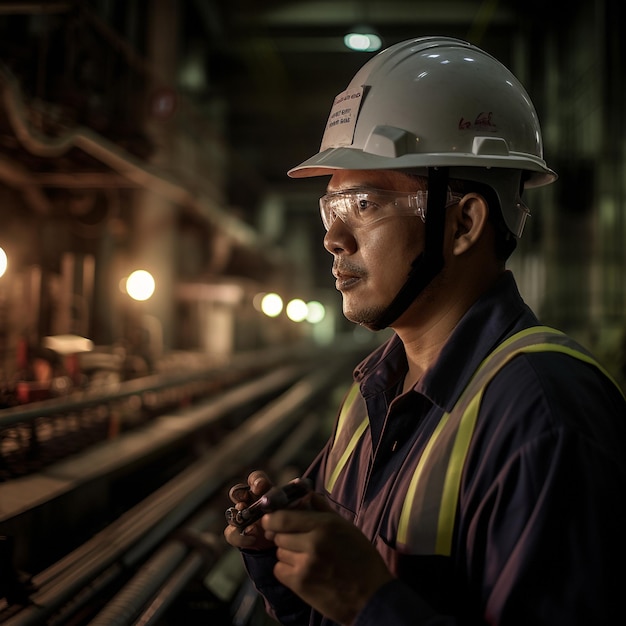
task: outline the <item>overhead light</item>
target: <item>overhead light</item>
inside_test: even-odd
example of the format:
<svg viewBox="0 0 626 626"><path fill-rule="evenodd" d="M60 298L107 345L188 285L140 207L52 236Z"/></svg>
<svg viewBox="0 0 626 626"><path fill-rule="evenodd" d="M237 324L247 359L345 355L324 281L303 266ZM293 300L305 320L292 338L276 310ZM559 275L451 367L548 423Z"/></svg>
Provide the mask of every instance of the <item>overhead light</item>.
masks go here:
<svg viewBox="0 0 626 626"><path fill-rule="evenodd" d="M3 276L6 271L8 264L8 259L6 253L3 248L0 247L0 277Z"/></svg>
<svg viewBox="0 0 626 626"><path fill-rule="evenodd" d="M307 316L308 310L307 304L301 299L297 298L291 300L287 305L286 309L286 313L289 319L295 322L301 322L305 320Z"/></svg>
<svg viewBox="0 0 626 626"><path fill-rule="evenodd" d="M155 290L155 281L153 277L148 271L142 270L134 270L126 280L126 291L131 298L138 301L144 301L149 299L153 294Z"/></svg>
<svg viewBox="0 0 626 626"><path fill-rule="evenodd" d="M281 312L283 308L283 300L278 294L274 293L268 293L264 294L261 300L261 309L263 313L269 317L277 317Z"/></svg>
<svg viewBox="0 0 626 626"><path fill-rule="evenodd" d="M382 39L374 32L372 28L366 27L355 27L351 32L345 35L344 40L346 47L352 50L359 51L373 52L379 50L382 45Z"/></svg>

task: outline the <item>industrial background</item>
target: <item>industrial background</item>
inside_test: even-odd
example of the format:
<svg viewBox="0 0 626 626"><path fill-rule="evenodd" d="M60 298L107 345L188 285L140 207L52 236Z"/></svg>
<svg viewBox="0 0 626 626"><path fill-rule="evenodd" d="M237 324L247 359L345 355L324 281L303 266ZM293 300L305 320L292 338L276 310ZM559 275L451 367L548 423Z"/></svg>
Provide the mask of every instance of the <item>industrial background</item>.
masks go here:
<svg viewBox="0 0 626 626"><path fill-rule="evenodd" d="M534 0L336 2L290 1L101 1L87 2L0 2L2 228L0 238L9 259L9 270L2 280L2 350L9 376L19 336L33 345L46 335L76 332L108 346L121 337L120 318L127 305L116 284L133 268L145 268L155 276L157 287L144 312L161 320L164 347L236 349L259 341L251 308L234 296L271 288L326 304L331 312L338 310L316 206L325 180L290 181L285 171L317 151L331 101L372 53L349 51L342 36L357 25L369 25L379 33L385 46L413 36L440 34L465 38L501 58L525 84L536 105L544 131L546 160L561 176L557 184L529 197L533 215L512 266L527 298L548 323L561 326L616 362L624 330L626 253L624 245L625 45L621 32L625 10L618 1L572 2L565 10ZM234 317L230 340L211 319L221 314L217 302ZM240 289L211 289L219 282Z"/></svg>
<svg viewBox="0 0 626 626"><path fill-rule="evenodd" d="M207 418L187 438L149 434L170 442L164 457L143 449L122 469L97 462L85 449L121 441L138 428L153 428L155 416L205 405L210 394L240 389L237 385L284 367L289 359L314 371L337 354L348 355L345 380L359 355L345 344L369 349L384 333L367 338L342 318L340 296L334 289L317 206L326 179L289 180L287 170L317 152L332 100L374 52L348 50L343 37L354 29L376 33L384 46L422 35L456 36L480 46L505 63L527 87L543 127L545 160L560 176L555 184L527 194L532 216L510 264L525 298L545 323L563 329L594 351L617 380L626 381L626 73L625 6L621 0L575 0L565 5L535 0L132 0L57 1L0 2L0 245L7 267L0 279L0 614L12 624L47 623L53 614L81 623L68 606L79 590L75 579L53 594L47 587L60 575L53 564L77 548L68 535L86 542L106 524L142 503L148 482L155 490L208 456L227 431L240 433L237 445L246 446L245 419L271 395L272 381L262 382L263 393L228 426L207 429ZM295 322L283 310L271 316L261 311L260 298L269 293L323 307L323 319ZM243 470L228 465L232 456L223 451L200 473L227 479ZM139 269L155 280L148 298L134 297L127 279ZM221 594L212 588L208 610L234 611L236 592ZM290 464L275 440L267 439L275 470ZM52 550L46 530L68 527L58 550ZM108 601L89 598L79 610L91 616ZM325 380L315 384L328 399L341 392ZM275 383L275 395L293 387L297 375ZM122 557L103 558L100 579ZM81 465L73 468L57 465L67 454ZM169 600L191 612L189 597ZM157 523L178 505L178 501L154 516ZM314 442L318 427L312 425L305 440ZM145 564L148 550L132 564ZM203 575L213 568L202 562Z"/></svg>

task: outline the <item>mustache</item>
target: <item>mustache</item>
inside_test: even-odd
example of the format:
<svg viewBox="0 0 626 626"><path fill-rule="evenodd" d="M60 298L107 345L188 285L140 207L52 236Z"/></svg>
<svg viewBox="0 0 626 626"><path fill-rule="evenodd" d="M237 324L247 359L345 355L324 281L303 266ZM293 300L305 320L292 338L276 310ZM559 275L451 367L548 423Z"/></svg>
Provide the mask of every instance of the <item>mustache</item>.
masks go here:
<svg viewBox="0 0 626 626"><path fill-rule="evenodd" d="M341 275L348 275L358 277L365 277L367 273L364 269L348 261L343 260L341 261L334 261L332 268L332 272L334 276Z"/></svg>

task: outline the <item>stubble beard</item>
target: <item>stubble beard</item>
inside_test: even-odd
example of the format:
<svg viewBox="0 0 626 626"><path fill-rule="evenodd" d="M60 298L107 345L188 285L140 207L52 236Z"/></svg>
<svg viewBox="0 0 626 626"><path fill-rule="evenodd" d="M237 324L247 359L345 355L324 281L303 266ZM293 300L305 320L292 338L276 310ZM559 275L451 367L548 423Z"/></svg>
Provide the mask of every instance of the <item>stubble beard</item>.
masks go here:
<svg viewBox="0 0 626 626"><path fill-rule="evenodd" d="M343 311L345 318L354 323L372 330L376 330L376 324L386 309L383 307L364 307L356 309L346 309L344 301L344 307Z"/></svg>
<svg viewBox="0 0 626 626"><path fill-rule="evenodd" d="M344 297L343 315L350 321L375 332L382 329L376 324L386 312L389 306L391 306L393 299L386 305L353 307L351 308L346 306L346 302ZM406 314L412 315L412 311L429 304L435 299L435 295L438 291L445 290L448 283L445 266L421 291L415 295L411 303L398 317L398 319ZM393 327L395 320L388 326Z"/></svg>

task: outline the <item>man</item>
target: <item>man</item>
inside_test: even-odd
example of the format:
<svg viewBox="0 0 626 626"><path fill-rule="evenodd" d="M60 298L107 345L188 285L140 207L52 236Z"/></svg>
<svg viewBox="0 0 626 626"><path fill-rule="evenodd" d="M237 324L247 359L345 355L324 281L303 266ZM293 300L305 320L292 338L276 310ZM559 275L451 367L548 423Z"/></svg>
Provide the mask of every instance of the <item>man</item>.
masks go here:
<svg viewBox="0 0 626 626"><path fill-rule="evenodd" d="M290 172L295 177L330 175L327 194L320 201L327 250L334 256L333 272L347 318L374 330L391 326L396 334L358 366L330 441L307 472L316 490L294 507L270 513L243 531L230 525L224 533L229 543L242 549L247 570L265 599L269 612L286 624L422 625L465 624L543 626L614 624L621 618L620 597L624 574L625 400L620 390L590 354L561 333L543 327L522 300L505 262L521 234L528 211L521 199L522 188L550 183L557 177L543 161L540 129L532 102L517 79L492 56L462 41L446 38L423 38L394 45L369 61L334 103L319 153ZM272 486L263 472L252 472L237 506L241 509Z"/></svg>

